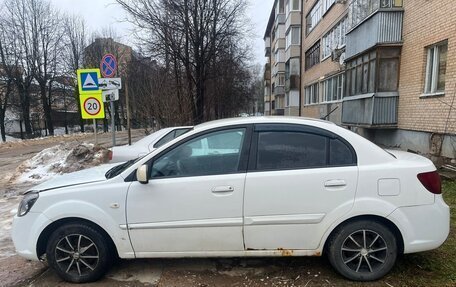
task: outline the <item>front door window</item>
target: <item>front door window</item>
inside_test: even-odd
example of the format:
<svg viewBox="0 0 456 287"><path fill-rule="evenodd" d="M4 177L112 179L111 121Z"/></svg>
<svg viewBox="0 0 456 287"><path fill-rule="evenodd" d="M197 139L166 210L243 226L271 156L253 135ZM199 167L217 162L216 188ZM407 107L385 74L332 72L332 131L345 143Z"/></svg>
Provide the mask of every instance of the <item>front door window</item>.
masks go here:
<svg viewBox="0 0 456 287"><path fill-rule="evenodd" d="M214 132L206 134L186 142L163 155L154 161L151 171L151 178L175 177L196 176L237 173L239 169L239 165L245 133L245 127L238 129L233 129Z"/></svg>

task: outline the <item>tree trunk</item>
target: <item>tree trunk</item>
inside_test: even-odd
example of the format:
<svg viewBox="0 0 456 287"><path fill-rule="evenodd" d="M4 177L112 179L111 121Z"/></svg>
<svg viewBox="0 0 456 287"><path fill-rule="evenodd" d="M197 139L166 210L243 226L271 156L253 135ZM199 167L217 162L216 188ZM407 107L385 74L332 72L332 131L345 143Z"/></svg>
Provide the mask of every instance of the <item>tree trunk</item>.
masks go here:
<svg viewBox="0 0 456 287"><path fill-rule="evenodd" d="M80 132L83 133L85 132L84 123L84 119L83 121L82 116L80 102L80 98L78 92L78 86L75 86L74 89L74 96L75 100L76 100L79 117Z"/></svg>
<svg viewBox="0 0 456 287"><path fill-rule="evenodd" d="M29 96L27 91L23 90L21 94L21 110L25 128L26 138L31 138L32 136L32 130L30 118L30 101Z"/></svg>
<svg viewBox="0 0 456 287"><path fill-rule="evenodd" d="M5 121L5 111L3 108L0 112L0 127L1 137L3 142L6 142L6 138Z"/></svg>
<svg viewBox="0 0 456 287"><path fill-rule="evenodd" d="M41 84L40 82L40 91L42 104L45 116L45 121L47 130L49 131L49 135L52 136L54 135L54 128L52 120L51 111L51 107L48 101L48 97L46 95L46 83Z"/></svg>

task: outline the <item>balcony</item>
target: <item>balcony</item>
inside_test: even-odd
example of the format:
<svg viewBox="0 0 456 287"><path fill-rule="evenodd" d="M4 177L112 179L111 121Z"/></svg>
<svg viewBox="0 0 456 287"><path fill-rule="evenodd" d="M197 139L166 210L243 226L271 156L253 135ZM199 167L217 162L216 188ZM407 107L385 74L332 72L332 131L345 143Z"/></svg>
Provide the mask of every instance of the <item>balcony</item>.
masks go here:
<svg viewBox="0 0 456 287"><path fill-rule="evenodd" d="M269 37L267 37L264 39L265 43L265 57L270 57L271 55L271 38Z"/></svg>
<svg viewBox="0 0 456 287"><path fill-rule="evenodd" d="M283 24L285 24L286 20L286 15L283 13L279 13L281 14L277 14L276 17L275 22L275 26Z"/></svg>
<svg viewBox="0 0 456 287"><path fill-rule="evenodd" d="M285 25L287 31L288 30L290 26L300 26L301 24L301 12L299 11L292 11L288 14Z"/></svg>
<svg viewBox="0 0 456 287"><path fill-rule="evenodd" d="M388 44L402 44L403 16L402 1L394 0L355 0L350 4L349 13L349 30L346 36L346 58L349 59L377 45Z"/></svg>
<svg viewBox="0 0 456 287"><path fill-rule="evenodd" d="M285 81L285 91L288 92L291 90L299 90L300 80L300 76L298 75L291 75L290 78Z"/></svg>
<svg viewBox="0 0 456 287"><path fill-rule="evenodd" d="M349 97L344 98L342 105L342 124L350 126L354 126L372 128L393 128L397 127L397 115L399 98L398 93L394 92L395 93L385 93L371 94Z"/></svg>
<svg viewBox="0 0 456 287"><path fill-rule="evenodd" d="M266 63L264 67L264 77L263 77L265 81L270 80L271 78L271 65L268 63Z"/></svg>
<svg viewBox="0 0 456 287"><path fill-rule="evenodd" d="M301 50L301 46L299 45L291 45L286 51L285 56L285 60L287 61L291 58L296 58L300 57Z"/></svg>
<svg viewBox="0 0 456 287"><path fill-rule="evenodd" d="M273 95L275 96L280 95L284 95L285 93L285 87L283 86L275 86L273 90Z"/></svg>
<svg viewBox="0 0 456 287"><path fill-rule="evenodd" d="M275 110L273 114L274 115L280 116L284 116L285 112L285 109L283 108L279 108L275 109Z"/></svg>
<svg viewBox="0 0 456 287"><path fill-rule="evenodd" d="M274 76L278 73L285 73L285 62L280 62L276 63L272 69L272 75Z"/></svg>

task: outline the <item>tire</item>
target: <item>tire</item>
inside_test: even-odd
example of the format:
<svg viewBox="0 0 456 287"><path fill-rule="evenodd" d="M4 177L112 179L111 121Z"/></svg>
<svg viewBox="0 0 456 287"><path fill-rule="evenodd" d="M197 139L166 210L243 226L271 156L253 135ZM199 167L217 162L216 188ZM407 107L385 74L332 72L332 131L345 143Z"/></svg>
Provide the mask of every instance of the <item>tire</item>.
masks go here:
<svg viewBox="0 0 456 287"><path fill-rule="evenodd" d="M108 270L114 258L114 252L110 249L107 241L99 231L85 224L72 223L61 226L54 231L49 238L46 250L47 261L51 267L63 280L74 283L83 283L96 281L102 277Z"/></svg>
<svg viewBox="0 0 456 287"><path fill-rule="evenodd" d="M354 281L373 281L379 279L385 275L391 270L395 263L397 258L398 253L397 240L392 231L384 225L378 222L369 220L361 220L352 222L339 227L331 237L328 246L328 258L332 266L343 276Z"/></svg>

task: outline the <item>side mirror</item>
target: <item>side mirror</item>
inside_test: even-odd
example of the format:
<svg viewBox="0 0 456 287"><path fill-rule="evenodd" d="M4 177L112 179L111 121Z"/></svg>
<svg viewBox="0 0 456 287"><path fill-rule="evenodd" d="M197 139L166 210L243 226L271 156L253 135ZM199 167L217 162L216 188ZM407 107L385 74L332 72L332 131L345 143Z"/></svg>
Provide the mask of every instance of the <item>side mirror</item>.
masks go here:
<svg viewBox="0 0 456 287"><path fill-rule="evenodd" d="M136 176L138 181L143 184L147 184L149 181L148 171L148 167L147 165L143 165L139 167L136 172Z"/></svg>

